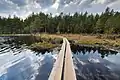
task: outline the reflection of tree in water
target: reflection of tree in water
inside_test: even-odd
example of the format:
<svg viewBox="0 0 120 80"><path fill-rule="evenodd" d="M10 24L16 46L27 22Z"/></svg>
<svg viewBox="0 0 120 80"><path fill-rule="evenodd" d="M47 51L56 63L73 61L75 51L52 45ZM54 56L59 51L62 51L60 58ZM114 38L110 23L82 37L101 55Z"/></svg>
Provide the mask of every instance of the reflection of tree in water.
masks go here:
<svg viewBox="0 0 120 80"><path fill-rule="evenodd" d="M1 49L0 53L5 53L10 51L11 49L11 51L20 53L23 49L22 44L20 41L16 41L15 38L17 37L0 37L4 39L4 40L5 41L1 42L0 49Z"/></svg>
<svg viewBox="0 0 120 80"><path fill-rule="evenodd" d="M71 44L71 48L73 53L80 52L82 52L84 54L87 52L91 53L89 52L93 51L93 54L97 49L98 53L100 53L102 58L106 57L104 56L113 55L114 54L115 55L119 52L111 50L100 48L102 47L96 47L85 45L77 45Z"/></svg>
<svg viewBox="0 0 120 80"><path fill-rule="evenodd" d="M103 59L106 55L106 57L109 55L114 55L112 54L116 55L118 52L111 50L98 50L99 53L101 53L101 56Z"/></svg>
<svg viewBox="0 0 120 80"><path fill-rule="evenodd" d="M22 49L27 47L28 46L29 46L34 43L41 42L43 42L43 38L42 40L41 37L29 36L12 36L14 37L10 36L12 37L1 37L5 39L4 40L3 44L6 44L10 46L1 46L0 48L4 50L1 50L1 51L3 54L6 49L8 53L10 49L11 50L14 52L17 50L17 51L21 51ZM35 51L33 48L33 51L44 54L46 51L49 52L54 51L51 49L52 50L48 49L37 49L39 50L35 49ZM45 39L44 38L44 40L45 40ZM2 45L2 44L1 43L1 45Z"/></svg>
<svg viewBox="0 0 120 80"><path fill-rule="evenodd" d="M113 72L108 68L105 66L103 65L105 64L99 63L100 64L96 63L90 63L86 61L82 61L82 62L87 64L84 65L79 62L80 61L75 60L76 62L75 66L78 68L74 71L76 71L77 80L119 80L120 78L118 75L119 74L117 74Z"/></svg>
<svg viewBox="0 0 120 80"><path fill-rule="evenodd" d="M118 52L111 50L107 50L99 48L101 47L96 47L81 45L71 45L72 50L74 54L73 56L74 56L73 60L75 67L76 65L75 69L77 78L77 80L120 80L120 73L117 73L120 72L120 69L117 69L117 71L119 72L113 71L115 70L111 69L112 67L116 66L120 67L114 63L111 62L105 59L102 59L106 56L107 57L109 55L114 55L112 54L116 55Z"/></svg>

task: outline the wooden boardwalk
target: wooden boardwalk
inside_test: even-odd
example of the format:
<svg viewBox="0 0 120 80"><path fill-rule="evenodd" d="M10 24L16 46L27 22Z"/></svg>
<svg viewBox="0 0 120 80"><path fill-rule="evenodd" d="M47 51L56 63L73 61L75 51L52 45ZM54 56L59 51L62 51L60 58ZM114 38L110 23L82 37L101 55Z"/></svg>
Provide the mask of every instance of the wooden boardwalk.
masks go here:
<svg viewBox="0 0 120 80"><path fill-rule="evenodd" d="M76 80L76 77L74 67L72 58L72 54L69 42L68 41L66 38L63 38L63 43L61 49L59 53L56 61L54 65L48 80Z"/></svg>

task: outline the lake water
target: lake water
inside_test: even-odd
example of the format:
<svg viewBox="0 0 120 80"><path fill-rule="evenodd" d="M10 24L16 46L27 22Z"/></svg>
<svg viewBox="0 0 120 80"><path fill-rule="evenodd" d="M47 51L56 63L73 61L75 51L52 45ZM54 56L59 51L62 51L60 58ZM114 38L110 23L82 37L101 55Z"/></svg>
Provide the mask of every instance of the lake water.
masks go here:
<svg viewBox="0 0 120 80"><path fill-rule="evenodd" d="M50 52L36 52L29 49L28 49L27 45L31 43L31 42L23 40L23 37L22 39L19 37L0 37L0 80L48 80L48 78L52 69L54 63L57 57L57 54L60 52L56 50L54 50ZM73 48L73 58L75 70L76 72L77 80L120 80L120 60L119 62L120 57L120 53L110 50L100 50L100 49L78 46L75 51ZM25 37L24 39L26 39ZM31 40L30 38L29 40Z"/></svg>

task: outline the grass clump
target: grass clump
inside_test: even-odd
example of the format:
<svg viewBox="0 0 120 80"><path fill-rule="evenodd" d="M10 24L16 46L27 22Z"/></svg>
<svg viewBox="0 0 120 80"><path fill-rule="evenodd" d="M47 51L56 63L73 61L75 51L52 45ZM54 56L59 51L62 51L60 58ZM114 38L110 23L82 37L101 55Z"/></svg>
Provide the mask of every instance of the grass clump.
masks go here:
<svg viewBox="0 0 120 80"><path fill-rule="evenodd" d="M43 49L50 49L56 47L58 45L46 42L37 42L39 43L34 43L30 45L30 48L33 49L38 49L36 50Z"/></svg>

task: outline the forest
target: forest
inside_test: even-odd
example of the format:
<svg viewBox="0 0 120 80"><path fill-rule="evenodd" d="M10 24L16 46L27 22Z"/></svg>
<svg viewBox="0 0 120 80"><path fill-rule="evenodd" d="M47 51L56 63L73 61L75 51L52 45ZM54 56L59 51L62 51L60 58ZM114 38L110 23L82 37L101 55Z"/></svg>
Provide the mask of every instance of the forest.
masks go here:
<svg viewBox="0 0 120 80"><path fill-rule="evenodd" d="M85 33L90 34L119 34L120 32L120 12L116 11L113 10L108 7L105 11L100 14L90 14L87 12L81 13L77 13L77 12L72 15L70 14L66 15L62 13L61 12L58 16L54 16L53 18L52 14L46 14L41 12L36 14L34 12L25 19L24 20L16 16L15 15L12 19L10 16L8 18L4 17L0 17L0 34L23 34L40 33L46 33L55 34L57 33L62 34L66 33L77 34Z"/></svg>

